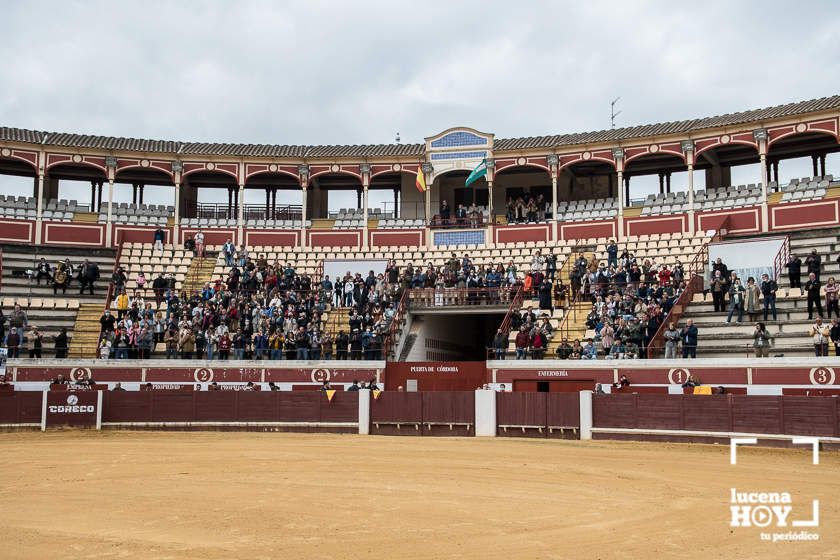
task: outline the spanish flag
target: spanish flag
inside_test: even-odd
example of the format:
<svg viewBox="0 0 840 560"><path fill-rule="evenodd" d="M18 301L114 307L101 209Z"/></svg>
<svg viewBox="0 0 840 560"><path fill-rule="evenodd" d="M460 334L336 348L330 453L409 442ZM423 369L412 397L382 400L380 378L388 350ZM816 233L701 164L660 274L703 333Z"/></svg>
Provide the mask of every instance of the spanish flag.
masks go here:
<svg viewBox="0 0 840 560"><path fill-rule="evenodd" d="M425 180L425 174L423 173L422 166L418 164L418 168L416 178L416 186L419 192L423 193L427 191L427 186Z"/></svg>

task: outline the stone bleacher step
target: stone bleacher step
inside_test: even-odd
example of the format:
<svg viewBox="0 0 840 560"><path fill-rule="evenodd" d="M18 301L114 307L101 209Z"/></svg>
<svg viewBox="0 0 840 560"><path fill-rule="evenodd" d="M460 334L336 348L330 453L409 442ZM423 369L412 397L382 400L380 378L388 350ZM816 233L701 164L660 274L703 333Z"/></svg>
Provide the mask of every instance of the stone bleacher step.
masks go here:
<svg viewBox="0 0 840 560"><path fill-rule="evenodd" d="M70 344L70 355L76 357L96 358L96 354L100 328L99 320L103 312L104 304L82 304L77 313L73 331L73 337Z"/></svg>

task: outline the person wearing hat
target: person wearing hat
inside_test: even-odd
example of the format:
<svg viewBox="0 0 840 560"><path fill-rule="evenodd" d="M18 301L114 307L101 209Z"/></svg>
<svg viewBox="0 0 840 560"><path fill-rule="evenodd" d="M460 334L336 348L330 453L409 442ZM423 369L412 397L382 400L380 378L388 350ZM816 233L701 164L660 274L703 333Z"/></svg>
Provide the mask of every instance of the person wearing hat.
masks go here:
<svg viewBox="0 0 840 560"><path fill-rule="evenodd" d="M32 343L32 347L29 351L29 358L41 358L42 356L43 335L39 331L37 327L33 325L31 328L31 332L29 336L30 342Z"/></svg>

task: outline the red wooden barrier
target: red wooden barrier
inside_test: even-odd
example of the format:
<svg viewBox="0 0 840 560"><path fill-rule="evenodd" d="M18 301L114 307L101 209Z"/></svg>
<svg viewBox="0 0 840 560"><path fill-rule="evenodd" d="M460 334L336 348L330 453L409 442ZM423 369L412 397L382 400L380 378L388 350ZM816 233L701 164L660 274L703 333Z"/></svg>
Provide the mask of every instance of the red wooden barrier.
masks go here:
<svg viewBox="0 0 840 560"><path fill-rule="evenodd" d="M0 425L4 425L35 424L40 427L42 412L43 392L2 391L0 394Z"/></svg>
<svg viewBox="0 0 840 560"><path fill-rule="evenodd" d="M420 392L386 392L380 394L379 398L371 400L371 434L390 435L474 435L475 411L474 392L450 392L446 391Z"/></svg>
<svg viewBox="0 0 840 560"><path fill-rule="evenodd" d="M336 392L332 400L328 400L324 392L258 392L236 391L189 392L171 391L143 391L139 392L109 392L103 394L103 426L140 427L164 424L168 427L206 427L229 428L246 427L248 423L262 423L268 429L290 429L339 431L356 432L358 419L358 394L354 392Z"/></svg>
<svg viewBox="0 0 840 560"><path fill-rule="evenodd" d="M497 393L497 436L553 437L577 438L579 425L579 393L516 392Z"/></svg>
<svg viewBox="0 0 840 560"><path fill-rule="evenodd" d="M593 419L594 437L619 437L638 440L638 434L609 433L610 428L644 430L693 431L706 433L695 436L711 440L724 438L728 432L769 435L840 437L840 399L832 397L774 396L746 396L736 395L714 396L634 394L619 395L594 395L593 400ZM658 434L664 439L684 439L688 434Z"/></svg>

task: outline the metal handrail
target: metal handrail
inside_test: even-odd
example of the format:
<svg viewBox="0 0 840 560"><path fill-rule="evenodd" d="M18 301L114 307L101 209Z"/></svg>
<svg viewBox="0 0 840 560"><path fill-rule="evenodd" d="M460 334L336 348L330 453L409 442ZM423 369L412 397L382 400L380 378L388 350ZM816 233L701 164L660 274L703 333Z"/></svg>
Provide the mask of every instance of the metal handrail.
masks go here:
<svg viewBox="0 0 840 560"><path fill-rule="evenodd" d="M774 280L778 281L779 277L781 276L782 272L790 257L790 237L785 235L783 243L774 259Z"/></svg>
<svg viewBox="0 0 840 560"><path fill-rule="evenodd" d="M383 356L388 357L395 347L395 340L398 326L402 324L409 304L409 298L408 294L409 290L403 290L393 318L389 327L388 335L383 342Z"/></svg>
<svg viewBox="0 0 840 560"><path fill-rule="evenodd" d="M679 296L648 344L647 351L647 359L654 359L664 347L664 334L670 323L677 325L691 302L695 294L703 290L705 279L706 264L708 260L710 244L718 242L724 238L727 233L730 219L728 216L721 224L715 234L706 241L685 270L687 279L685 289Z"/></svg>

